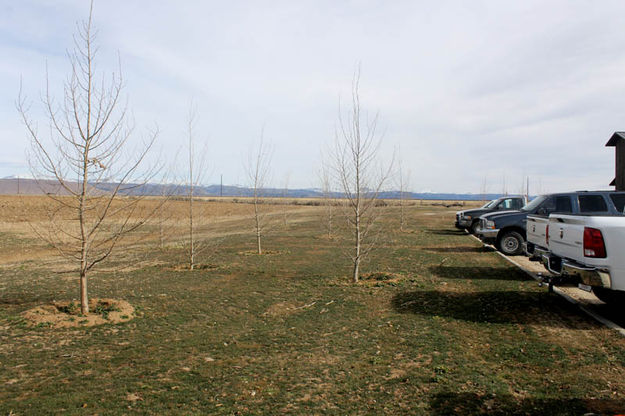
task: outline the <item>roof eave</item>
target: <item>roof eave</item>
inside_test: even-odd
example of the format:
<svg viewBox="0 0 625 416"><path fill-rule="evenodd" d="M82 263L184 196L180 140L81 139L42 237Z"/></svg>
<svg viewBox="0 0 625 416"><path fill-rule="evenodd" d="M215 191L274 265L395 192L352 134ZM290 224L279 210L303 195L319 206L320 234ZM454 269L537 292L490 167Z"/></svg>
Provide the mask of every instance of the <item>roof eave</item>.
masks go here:
<svg viewBox="0 0 625 416"><path fill-rule="evenodd" d="M611 147L616 146L617 142L620 140L625 140L625 132L615 132L608 141L605 146L607 147Z"/></svg>

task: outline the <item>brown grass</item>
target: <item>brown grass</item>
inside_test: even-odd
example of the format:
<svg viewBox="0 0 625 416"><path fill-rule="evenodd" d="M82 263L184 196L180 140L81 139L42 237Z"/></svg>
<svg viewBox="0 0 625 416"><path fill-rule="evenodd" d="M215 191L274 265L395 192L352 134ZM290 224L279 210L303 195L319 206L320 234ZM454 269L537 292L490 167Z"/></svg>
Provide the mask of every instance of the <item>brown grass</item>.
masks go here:
<svg viewBox="0 0 625 416"><path fill-rule="evenodd" d="M43 266L51 266L51 262L59 257L59 252L40 238L37 233L45 229L48 218L49 197L40 195L0 196L0 232L25 240L21 243L8 245L0 254L0 266L11 265L33 260ZM198 198L194 205L198 217L196 221L197 227L196 233L199 238L216 238L248 232L246 228L241 226L249 217L251 226L252 205L244 203L233 203L231 199ZM167 245L183 245L187 231L188 200L176 199L167 202L162 209L162 213L152 215L144 227L138 232L121 241L117 251L129 255L135 248L144 247L146 243L156 244L159 239L159 229L162 222ZM134 219L140 218L153 211L160 205L162 199L149 197L140 202ZM72 229L78 226L70 209L62 215L65 229ZM268 204L262 209L269 217L284 213L284 208L275 204ZM293 207L288 210L294 212L308 209L314 211L316 207ZM60 267L66 270L70 269L71 263ZM59 269L59 265L54 263L53 268ZM116 204L124 203L121 198Z"/></svg>

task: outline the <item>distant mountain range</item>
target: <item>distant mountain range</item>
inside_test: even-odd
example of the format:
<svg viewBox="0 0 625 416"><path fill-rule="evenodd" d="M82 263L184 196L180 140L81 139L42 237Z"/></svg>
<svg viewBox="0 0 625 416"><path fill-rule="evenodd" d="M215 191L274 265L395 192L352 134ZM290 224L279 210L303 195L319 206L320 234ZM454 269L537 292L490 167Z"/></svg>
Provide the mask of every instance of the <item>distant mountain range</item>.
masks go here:
<svg viewBox="0 0 625 416"><path fill-rule="evenodd" d="M38 180L21 177L0 178L0 194L7 195L14 195L18 194L33 195L50 193L60 195L65 195L69 193L53 180ZM164 195L184 196L188 194L188 187L183 185L158 184L152 183L138 186L129 184L119 193L127 195L151 195L155 196ZM497 198L502 194L441 193L426 193L404 192L404 199L447 200L489 200ZM210 185L208 186L194 186L194 195L204 197L214 196L245 197L253 196L253 190L247 187ZM322 191L318 189L291 189L265 188L262 193L265 197L312 198L317 198L323 195ZM380 194L380 199L399 199L400 191L385 191ZM99 183L95 188L103 192L109 192L115 188L116 183ZM78 189L78 183L68 183L69 189ZM339 199L343 194L336 192L332 196Z"/></svg>

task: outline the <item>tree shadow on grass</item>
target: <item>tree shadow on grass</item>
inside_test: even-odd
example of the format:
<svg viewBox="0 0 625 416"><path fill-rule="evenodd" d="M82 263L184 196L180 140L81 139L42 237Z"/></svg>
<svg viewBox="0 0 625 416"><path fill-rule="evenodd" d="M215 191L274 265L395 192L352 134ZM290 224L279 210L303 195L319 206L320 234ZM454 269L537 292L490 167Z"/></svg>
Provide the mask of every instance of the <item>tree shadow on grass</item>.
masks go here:
<svg viewBox="0 0 625 416"><path fill-rule="evenodd" d="M425 247L422 249L429 251L441 253L478 253L489 252L490 250L482 246L481 247L467 246L456 246L454 247Z"/></svg>
<svg viewBox="0 0 625 416"><path fill-rule="evenodd" d="M427 229L426 232L430 234L443 235L445 235L466 236L467 235L465 231L464 230L454 229Z"/></svg>
<svg viewBox="0 0 625 416"><path fill-rule="evenodd" d="M623 310L622 303L608 304L602 303L600 304L585 305L585 307L612 321L621 327L625 327L625 314L623 314Z"/></svg>
<svg viewBox="0 0 625 416"><path fill-rule="evenodd" d="M491 280L520 281L529 280L529 277L523 272L517 268L488 267L454 266L431 266L429 269L431 273L439 277L449 279L482 280Z"/></svg>
<svg viewBox="0 0 625 416"><path fill-rule="evenodd" d="M502 324L537 324L545 326L580 329L588 329L595 328L598 324L581 314L578 309L561 298L545 292L489 291L468 293L463 292L425 291L413 291L396 294L392 299L392 307L400 313L445 317L468 322Z"/></svg>
<svg viewBox="0 0 625 416"><path fill-rule="evenodd" d="M616 414L625 412L625 404L622 400L604 399L554 398L545 399L529 398L519 400L510 395L493 395L489 394L479 395L475 393L438 393L430 400L430 408L433 415L555 415L581 415L589 413L596 414Z"/></svg>

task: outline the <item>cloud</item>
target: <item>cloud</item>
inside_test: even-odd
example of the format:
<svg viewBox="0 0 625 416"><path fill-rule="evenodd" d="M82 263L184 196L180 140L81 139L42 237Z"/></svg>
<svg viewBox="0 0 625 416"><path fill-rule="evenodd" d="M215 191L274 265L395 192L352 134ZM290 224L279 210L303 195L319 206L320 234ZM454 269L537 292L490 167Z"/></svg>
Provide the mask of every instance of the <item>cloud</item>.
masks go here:
<svg viewBox="0 0 625 416"><path fill-rule="evenodd" d="M521 183L526 175L547 191L603 187L613 178L613 150L602 147L613 131L624 128L620 114L624 99L625 37L618 17L625 11L625 4L617 1L594 2L591 8L583 1L472 2L446 1L436 3L365 1L332 2L328 1L214 2L188 1L180 3L159 0L148 3L113 0L95 2L95 23L99 31L100 54L99 69L107 73L115 69L119 50L129 99L138 126L160 125L163 153L172 154L183 144L185 115L192 96L199 107L201 140L209 140L214 182L222 172L226 183L242 180L242 164L249 146L258 139L262 125L275 150L273 176L278 183L290 172L290 186L314 186L321 147L333 139L339 96L348 97L352 73L358 61L362 66L361 93L364 107L372 112L379 111L388 158L396 145L401 145L403 164L412 171L414 188L438 191L479 192L485 177L493 191L501 189L504 175L507 183ZM75 22L87 14L84 0L41 1L23 1L0 6L0 52L5 59L0 63L0 89L7 92L0 99L0 145L12 144L12 159L23 153L24 144L17 147L13 138L21 128L13 108L20 73L32 98L44 84L46 60L55 85L60 85L68 68L63 55L71 45ZM9 166L0 162L0 175L10 175Z"/></svg>

